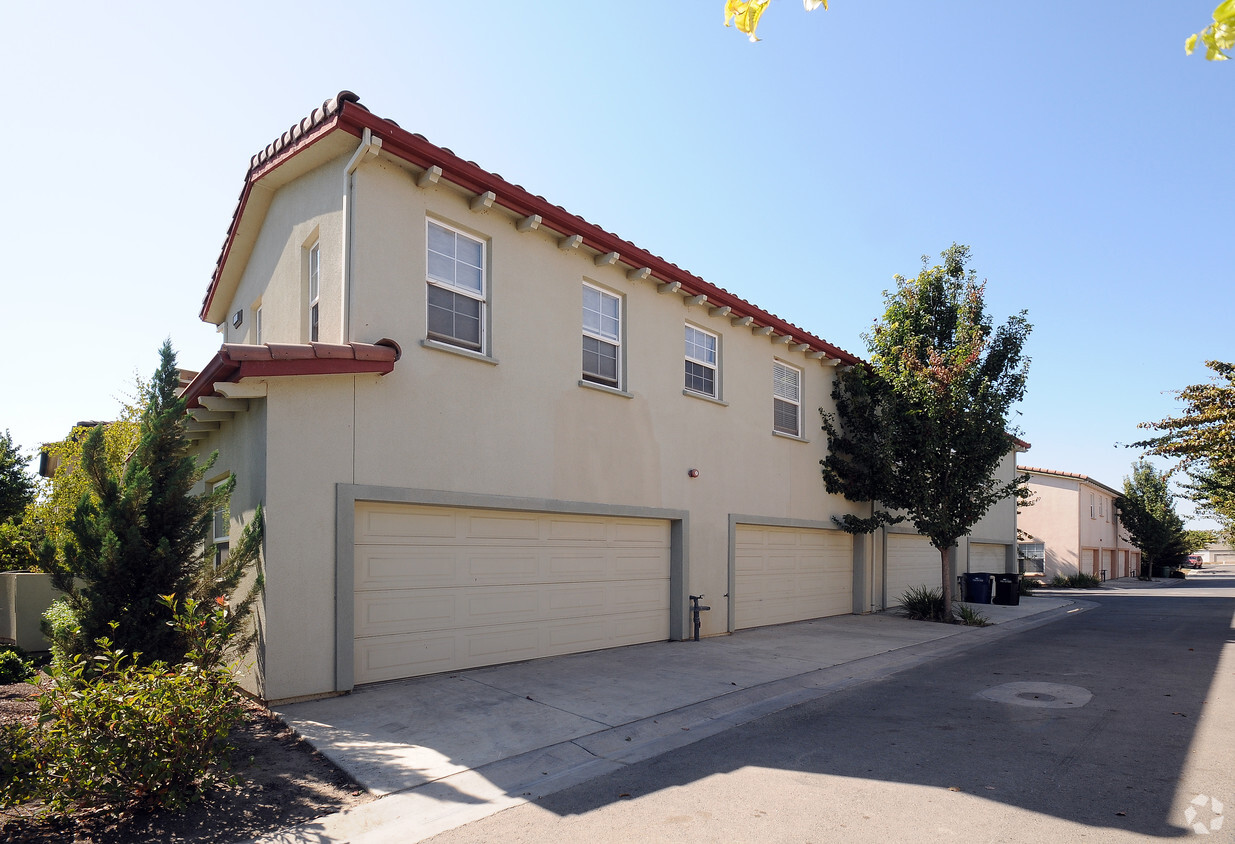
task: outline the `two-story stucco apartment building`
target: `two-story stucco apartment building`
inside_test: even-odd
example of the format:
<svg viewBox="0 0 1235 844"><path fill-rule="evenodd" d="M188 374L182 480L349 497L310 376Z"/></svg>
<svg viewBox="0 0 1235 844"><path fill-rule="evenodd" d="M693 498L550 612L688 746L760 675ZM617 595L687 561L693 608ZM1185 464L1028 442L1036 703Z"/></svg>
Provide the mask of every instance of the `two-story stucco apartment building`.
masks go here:
<svg viewBox="0 0 1235 844"><path fill-rule="evenodd" d="M1022 554L1028 561L1041 561L1043 576L1048 580L1058 575L1068 576L1082 573L1101 578L1117 578L1138 575L1141 554L1120 526L1116 505L1120 492L1086 475L1024 466L1019 466L1018 471L1029 475L1028 486L1036 502L1019 513L1018 526L1031 538L1021 543Z"/></svg>
<svg viewBox="0 0 1235 844"><path fill-rule="evenodd" d="M866 507L825 493L818 463L826 452L817 409L830 408L834 368L857 364L856 356L373 114L346 91L323 105L253 159L200 315L221 329L225 343L186 389L199 448L220 454L209 484L237 475L231 522L217 529L222 542L234 538L260 501L266 510L265 594L260 613L261 641L249 683L263 698L282 700L346 690L362 683L690 635L689 595L704 595L703 635L890 606L908 586L939 583L939 556L921 537L905 532L855 537L837 530L831 518ZM996 506L953 555L955 569L1015 570L1015 508L1010 500ZM1016 464L1011 450L1002 473L1010 479Z"/></svg>

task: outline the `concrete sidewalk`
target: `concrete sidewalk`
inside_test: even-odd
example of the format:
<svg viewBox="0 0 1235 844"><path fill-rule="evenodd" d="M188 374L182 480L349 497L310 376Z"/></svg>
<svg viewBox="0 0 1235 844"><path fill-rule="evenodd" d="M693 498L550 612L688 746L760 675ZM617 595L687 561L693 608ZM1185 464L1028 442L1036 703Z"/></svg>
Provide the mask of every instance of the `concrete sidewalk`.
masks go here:
<svg viewBox="0 0 1235 844"><path fill-rule="evenodd" d="M279 707L278 713L316 748L371 791L384 796L378 801L283 831L261 842L412 842L666 752L768 714L1009 635L1094 606L1079 596L1023 597L1019 606L973 605L994 624L984 628L910 621L893 613L841 616L754 630L693 642L664 642L372 685L345 696Z"/></svg>

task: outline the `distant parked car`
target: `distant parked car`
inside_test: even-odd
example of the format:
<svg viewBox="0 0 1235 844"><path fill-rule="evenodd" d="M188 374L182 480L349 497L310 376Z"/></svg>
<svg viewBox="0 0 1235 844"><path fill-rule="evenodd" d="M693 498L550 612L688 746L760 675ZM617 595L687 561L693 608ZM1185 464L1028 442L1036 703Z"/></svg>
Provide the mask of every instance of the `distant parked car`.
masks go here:
<svg viewBox="0 0 1235 844"><path fill-rule="evenodd" d="M1201 569L1203 564L1201 555L1197 554L1191 554L1187 556L1186 567L1196 569Z"/></svg>

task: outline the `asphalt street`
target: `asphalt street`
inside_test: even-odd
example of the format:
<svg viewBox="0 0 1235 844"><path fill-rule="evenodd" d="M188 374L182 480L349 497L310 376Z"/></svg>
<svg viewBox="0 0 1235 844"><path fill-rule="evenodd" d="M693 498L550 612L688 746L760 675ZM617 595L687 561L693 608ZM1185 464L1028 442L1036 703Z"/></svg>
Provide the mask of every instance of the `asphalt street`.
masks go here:
<svg viewBox="0 0 1235 844"><path fill-rule="evenodd" d="M1184 584L1169 589L1083 593L1095 606L1054 622L772 715L594 780L438 835L431 842L655 841L796 842L855 841L1124 841L1201 836L1208 841L1235 841L1235 748L1235 568L1197 572Z"/></svg>

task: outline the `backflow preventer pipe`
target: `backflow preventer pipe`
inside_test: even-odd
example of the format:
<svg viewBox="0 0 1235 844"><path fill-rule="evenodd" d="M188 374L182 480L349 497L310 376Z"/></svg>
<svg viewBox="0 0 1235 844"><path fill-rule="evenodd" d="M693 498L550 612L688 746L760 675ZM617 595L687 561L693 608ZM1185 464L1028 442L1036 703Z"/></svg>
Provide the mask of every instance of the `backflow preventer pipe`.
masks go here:
<svg viewBox="0 0 1235 844"><path fill-rule="evenodd" d="M712 608L709 606L701 606L699 602L704 596L701 594L697 596L692 595L688 596L691 602L691 610L693 617L693 625L694 629L693 640L697 642L700 640L700 630L701 624L700 615L701 611L707 611Z"/></svg>

